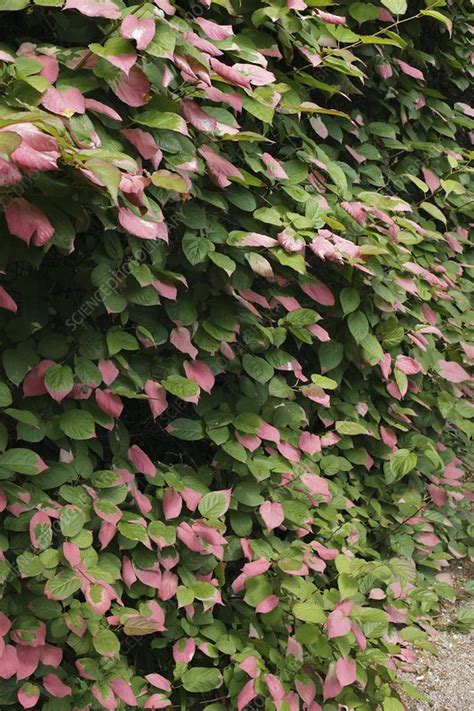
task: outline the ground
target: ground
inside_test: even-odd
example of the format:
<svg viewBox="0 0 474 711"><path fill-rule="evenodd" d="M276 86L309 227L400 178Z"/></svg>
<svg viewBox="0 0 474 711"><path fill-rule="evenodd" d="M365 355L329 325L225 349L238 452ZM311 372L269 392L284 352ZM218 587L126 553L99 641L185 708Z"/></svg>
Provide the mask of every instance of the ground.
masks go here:
<svg viewBox="0 0 474 711"><path fill-rule="evenodd" d="M462 562L454 562L451 569L457 596L456 603L445 603L436 619L431 639L437 647L436 654L421 652L414 673L403 673L403 678L412 684L427 697L427 701L411 700L407 702L407 710L412 711L468 711L474 708L474 631L461 631L457 622L460 609L469 608L474 609L474 598L467 599L464 592L465 583L473 577L473 566Z"/></svg>

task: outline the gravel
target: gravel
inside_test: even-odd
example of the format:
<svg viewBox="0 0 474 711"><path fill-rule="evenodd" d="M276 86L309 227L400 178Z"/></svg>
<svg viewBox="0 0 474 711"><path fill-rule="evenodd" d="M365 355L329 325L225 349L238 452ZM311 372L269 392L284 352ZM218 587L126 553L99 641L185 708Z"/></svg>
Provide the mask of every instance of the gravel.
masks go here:
<svg viewBox="0 0 474 711"><path fill-rule="evenodd" d="M474 607L474 601L459 600L455 603L443 605L436 622L436 629L432 631L431 640L437 647L436 655L423 651L419 652L414 673L402 673L402 678L414 686L430 700L426 702L412 699L406 701L408 711L468 711L474 708L474 632L465 633L453 628L458 609L462 607ZM451 570L457 591L462 593L464 583L469 577L469 569L465 564L455 563Z"/></svg>

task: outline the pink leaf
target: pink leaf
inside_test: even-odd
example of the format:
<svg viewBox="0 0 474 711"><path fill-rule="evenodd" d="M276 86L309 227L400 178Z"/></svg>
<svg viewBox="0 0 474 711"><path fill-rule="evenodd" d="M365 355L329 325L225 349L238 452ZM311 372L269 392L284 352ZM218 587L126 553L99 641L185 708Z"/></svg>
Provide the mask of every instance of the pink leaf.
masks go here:
<svg viewBox="0 0 474 711"><path fill-rule="evenodd" d="M166 410L168 406L165 388L159 383L148 379L145 384L144 391L148 398L149 405L154 419L160 415Z"/></svg>
<svg viewBox="0 0 474 711"><path fill-rule="evenodd" d="M171 684L166 678L161 675L157 673L153 673L145 676L148 682L157 688L166 692L171 692Z"/></svg>
<svg viewBox="0 0 474 711"><path fill-rule="evenodd" d="M337 678L335 671L334 665L330 665L330 670L325 679L323 687L323 698L326 702L327 699L336 697L342 690L342 688Z"/></svg>
<svg viewBox="0 0 474 711"><path fill-rule="evenodd" d="M321 451L321 441L319 436L312 434L308 432L302 432L300 435L298 445L301 451L305 452L306 454L313 455L316 453Z"/></svg>
<svg viewBox="0 0 474 711"><path fill-rule="evenodd" d="M420 80L424 82L425 78L422 71L410 65L402 60L398 59L392 60L399 66L402 72L411 77Z"/></svg>
<svg viewBox="0 0 474 711"><path fill-rule="evenodd" d="M126 208L119 208L118 212L120 225L128 232L133 235L142 239L149 239L153 240L160 239L166 242L168 241L168 236L165 222L145 219L136 215L134 212Z"/></svg>
<svg viewBox="0 0 474 711"><path fill-rule="evenodd" d="M231 25L221 25L206 19L197 17L195 20L196 23L209 38L216 41L221 41L233 36L234 33Z"/></svg>
<svg viewBox="0 0 474 711"><path fill-rule="evenodd" d="M271 441L277 444L279 443L281 438L279 430L275 427L265 422L263 422L259 427L257 431L257 435L264 440Z"/></svg>
<svg viewBox="0 0 474 711"><path fill-rule="evenodd" d="M292 229L285 229L277 235L278 244L288 253L304 253L306 244L302 238L295 234ZM300 308L300 305L298 304L295 308Z"/></svg>
<svg viewBox="0 0 474 711"><path fill-rule="evenodd" d="M137 706L137 700L132 690L130 683L126 682L125 679L117 678L112 681L110 685L112 690L115 694L119 698L128 706L135 707Z"/></svg>
<svg viewBox="0 0 474 711"><path fill-rule="evenodd" d="M263 600L256 606L255 611L257 613L269 613L277 607L279 603L279 598L275 595L270 595Z"/></svg>
<svg viewBox="0 0 474 711"><path fill-rule="evenodd" d="M238 711L243 711L257 696L255 689L255 681L251 678L244 686L241 690L238 695L237 702L237 707Z"/></svg>
<svg viewBox="0 0 474 711"><path fill-rule="evenodd" d="M108 685L104 684L99 688L95 683L91 691L96 700L100 703L100 708L103 708L109 711L113 711L117 708L117 704L115 696L112 691Z"/></svg>
<svg viewBox="0 0 474 711"><path fill-rule="evenodd" d="M18 658L17 649L13 645L7 644L4 648L1 658L0 671L0 678L5 679L10 679L12 676L20 671L20 667Z"/></svg>
<svg viewBox="0 0 474 711"><path fill-rule="evenodd" d="M363 204L357 201L351 203L346 201L341 203L341 207L357 222L362 225L366 222L367 216Z"/></svg>
<svg viewBox="0 0 474 711"><path fill-rule="evenodd" d="M265 501L267 502L262 503L259 509L259 512L266 526L267 530L271 531L275 528L279 527L283 522L285 518L282 505L277 502Z"/></svg>
<svg viewBox="0 0 474 711"><path fill-rule="evenodd" d="M232 177L243 179L242 173L234 165L224 158L223 158L210 148L206 146L202 146L197 150L205 160L212 180L221 188L229 186L232 182L227 178Z"/></svg>
<svg viewBox="0 0 474 711"><path fill-rule="evenodd" d="M328 501L332 500L332 496L329 490L326 480L321 477L310 472L308 472L301 476L301 480L306 487L313 493L324 497Z"/></svg>
<svg viewBox="0 0 474 711"><path fill-rule="evenodd" d="M275 703L278 707L280 703L283 699L285 695L285 690L281 682L275 675L268 673L264 675L265 682L272 698Z"/></svg>
<svg viewBox="0 0 474 711"><path fill-rule="evenodd" d="M13 62L15 61L14 57L10 54L3 50L0 50L0 61L3 62L8 63Z"/></svg>
<svg viewBox="0 0 474 711"><path fill-rule="evenodd" d="M166 521L177 517L180 515L182 507L182 499L179 493L172 488L168 488L165 492L163 498L163 510Z"/></svg>
<svg viewBox="0 0 474 711"><path fill-rule="evenodd" d="M347 658L341 657L337 660L336 667L336 676L339 683L343 687L353 684L356 679L356 662Z"/></svg>
<svg viewBox="0 0 474 711"><path fill-rule="evenodd" d="M111 360L99 360L98 365L99 370L101 374L103 380L106 385L112 384L119 374L119 370Z"/></svg>
<svg viewBox="0 0 474 711"><path fill-rule="evenodd" d="M29 245L32 238L34 246L42 246L50 240L54 233L54 229L46 216L39 208L22 198L16 198L5 204L5 216L8 228L11 234L20 238Z"/></svg>
<svg viewBox="0 0 474 711"><path fill-rule="evenodd" d="M71 695L72 691L71 687L64 684L58 676L54 674L49 674L43 678L43 683L44 687L48 693L52 696L56 698L64 698Z"/></svg>
<svg viewBox="0 0 474 711"><path fill-rule="evenodd" d="M39 687L30 683L25 683L19 690L17 696L18 700L22 707L26 709L35 707L39 697L40 693Z"/></svg>
<svg viewBox="0 0 474 711"><path fill-rule="evenodd" d="M411 357L400 355L398 355L395 363L395 367L407 375L414 375L420 373L423 369L420 363L415 359Z"/></svg>
<svg viewBox="0 0 474 711"><path fill-rule="evenodd" d="M48 111L68 118L76 114L83 114L86 110L85 99L79 90L73 87L71 87L61 90L53 88L48 89L42 98L41 103Z"/></svg>
<svg viewBox="0 0 474 711"><path fill-rule="evenodd" d="M155 476L156 472L156 468L151 460L145 452L137 445L133 445L128 451L128 457L138 472L148 476Z"/></svg>
<svg viewBox="0 0 474 711"><path fill-rule="evenodd" d="M22 175L16 165L0 157L0 187L10 187L22 181Z"/></svg>
<svg viewBox="0 0 474 711"><path fill-rule="evenodd" d="M195 359L199 352L191 342L191 336L188 330L184 327L178 327L171 332L170 339L171 344L179 351L188 355L193 359Z"/></svg>
<svg viewBox="0 0 474 711"><path fill-rule="evenodd" d="M471 379L469 375L464 368L457 363L453 361L439 360L437 364L440 375L445 379L452 383L460 383Z"/></svg>
<svg viewBox="0 0 474 711"><path fill-rule="evenodd" d="M2 612L0 612L0 638L2 638L8 633L12 626L11 622L6 615Z"/></svg>
<svg viewBox="0 0 474 711"><path fill-rule="evenodd" d="M429 188L432 193L436 191L440 186L440 178L427 168L423 168L422 170L425 181Z"/></svg>
<svg viewBox="0 0 474 711"><path fill-rule="evenodd" d="M115 395L109 390L96 389L95 396L97 404L102 411L113 418L119 418L123 410L123 404L119 396Z"/></svg>
<svg viewBox="0 0 474 711"><path fill-rule="evenodd" d="M435 505L439 507L443 506L447 500L447 493L442 488L432 484L427 486L427 489L432 500Z"/></svg>
<svg viewBox="0 0 474 711"><path fill-rule="evenodd" d="M215 382L215 377L207 364L202 361L196 361L192 362L184 362L183 366L187 378L194 381L201 389L208 393L211 392Z"/></svg>
<svg viewBox="0 0 474 711"><path fill-rule="evenodd" d="M271 237L257 233L250 232L252 233L248 233L237 241L238 246L255 247L267 247L269 248L277 246L277 240Z"/></svg>
<svg viewBox="0 0 474 711"><path fill-rule="evenodd" d="M212 68L216 73L218 75L227 82L232 85L240 86L244 88L250 88L250 80L231 67L223 63L219 60L217 58L211 57L210 62Z"/></svg>
<svg viewBox="0 0 474 711"><path fill-rule="evenodd" d="M345 25L347 21L345 17L340 16L320 10L316 10L317 15L319 19L323 22L330 24L341 25Z"/></svg>
<svg viewBox="0 0 474 711"><path fill-rule="evenodd" d="M315 281L300 285L305 294L318 303L327 306L333 306L335 302L335 298L331 291L326 285L319 281L313 280Z"/></svg>
<svg viewBox="0 0 474 711"><path fill-rule="evenodd" d="M18 308L16 303L13 299L4 288L0 285L0 307L11 312L16 313Z"/></svg>
<svg viewBox="0 0 474 711"><path fill-rule="evenodd" d="M151 133L138 129L124 129L121 132L127 139L137 150L143 158L150 161L155 169L157 169L162 159L162 153L154 138Z"/></svg>
<svg viewBox="0 0 474 711"><path fill-rule="evenodd" d="M135 40L137 49L141 50L145 49L149 45L153 38L155 33L155 21L151 18L138 19L134 14L129 14L123 19L120 29L120 33L124 38Z"/></svg>
<svg viewBox="0 0 474 711"><path fill-rule="evenodd" d="M40 659L42 664L56 668L60 665L63 658L63 651L60 647L55 647L49 644L46 644L40 648Z"/></svg>
<svg viewBox="0 0 474 711"><path fill-rule="evenodd" d="M196 648L196 644L194 639L189 638L187 639L182 639L176 642L173 647L173 658L176 663L183 662L187 664L193 659L195 652Z"/></svg>
<svg viewBox="0 0 474 711"><path fill-rule="evenodd" d="M120 18L120 12L117 6L110 0L68 0L64 6L63 10L77 10L82 14L89 17L101 17L113 20Z"/></svg>
<svg viewBox="0 0 474 711"><path fill-rule="evenodd" d="M128 75L121 73L119 79L114 81L111 85L114 92L120 100L129 106L134 107L139 107L145 105L149 99L150 84L144 73L137 66L133 66Z"/></svg>
<svg viewBox="0 0 474 711"><path fill-rule="evenodd" d="M122 120L121 116L113 109L105 104L94 99L86 98L85 101L85 107L90 110L103 115L107 116L112 119L119 121L123 121Z"/></svg>
<svg viewBox="0 0 474 711"><path fill-rule="evenodd" d="M339 608L329 614L327 622L328 638L330 639L346 635L351 629L351 623L349 618Z"/></svg>
<svg viewBox="0 0 474 711"><path fill-rule="evenodd" d="M257 657L253 656L249 656L237 665L241 669L252 678L255 678L259 676L258 661Z"/></svg>
<svg viewBox="0 0 474 711"><path fill-rule="evenodd" d="M160 694L154 694L148 698L144 705L144 709L161 709L169 707L172 705L170 700L164 697ZM155 4L162 4L168 0L155 0Z"/></svg>
<svg viewBox="0 0 474 711"><path fill-rule="evenodd" d="M29 533L32 546L36 549L45 548L44 543L51 540L51 534L52 530L51 521L48 515L44 512L41 511L34 514L29 523Z"/></svg>
<svg viewBox="0 0 474 711"><path fill-rule="evenodd" d="M220 56L224 53L210 42L202 38L194 32L186 32L182 35L186 42L187 42L204 53L214 57Z"/></svg>
<svg viewBox="0 0 474 711"><path fill-rule="evenodd" d="M253 64L242 63L238 63L233 66L232 70L238 72L242 77L247 77L251 85L256 86L266 86L276 81L275 75L271 72L262 67L257 66Z"/></svg>
<svg viewBox="0 0 474 711"><path fill-rule="evenodd" d="M182 114L186 121L190 123L195 128L200 131L210 133L214 133L217 128L217 120L202 110L200 106L195 102L186 98L181 104Z"/></svg>
<svg viewBox="0 0 474 711"><path fill-rule="evenodd" d="M393 74L393 70L390 64L382 63L384 64L378 64L374 67L376 72L381 78L385 80L391 78Z"/></svg>

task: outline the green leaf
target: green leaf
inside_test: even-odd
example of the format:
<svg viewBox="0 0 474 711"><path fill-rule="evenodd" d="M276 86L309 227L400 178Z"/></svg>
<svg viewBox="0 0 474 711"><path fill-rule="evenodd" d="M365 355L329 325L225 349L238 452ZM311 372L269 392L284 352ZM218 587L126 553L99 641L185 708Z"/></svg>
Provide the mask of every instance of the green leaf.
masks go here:
<svg viewBox="0 0 474 711"><path fill-rule="evenodd" d="M171 394L181 398L188 398L196 396L199 391L199 386L193 381L179 375L171 375L160 383Z"/></svg>
<svg viewBox="0 0 474 711"><path fill-rule="evenodd" d="M226 512L228 508L228 503L227 496L221 492L210 492L203 497L199 503L198 507L200 514L206 518L218 518Z"/></svg>
<svg viewBox="0 0 474 711"><path fill-rule="evenodd" d="M363 340L361 344L364 353L364 357L370 365L374 366L378 364L383 356L383 350L381 346L376 337L372 334L368 334Z"/></svg>
<svg viewBox="0 0 474 711"><path fill-rule="evenodd" d="M21 10L25 8L29 5L29 0L0 0L0 11L16 11Z"/></svg>
<svg viewBox="0 0 474 711"><path fill-rule="evenodd" d="M435 205L431 203L425 202L420 203L420 209L421 209L435 219L441 221L446 227L447 223L446 218L442 211Z"/></svg>
<svg viewBox="0 0 474 711"><path fill-rule="evenodd" d="M186 418L177 418L170 423L167 427L167 431L175 437L182 440L189 441L195 441L203 439L205 435L202 420L193 420Z"/></svg>
<svg viewBox="0 0 474 711"><path fill-rule="evenodd" d="M282 249L278 248L272 250L272 256L276 257L279 263L293 270L300 274L304 275L306 272L306 267L304 257L300 254L291 253L291 255Z"/></svg>
<svg viewBox="0 0 474 711"><path fill-rule="evenodd" d="M107 658L114 658L119 656L120 648L120 643L118 637L110 630L100 630L96 636L92 638L92 641L94 648L98 654Z"/></svg>
<svg viewBox="0 0 474 711"><path fill-rule="evenodd" d="M81 586L81 580L77 577L73 571L66 570L49 579L46 583L45 590L49 598L53 600L64 600L79 590Z"/></svg>
<svg viewBox="0 0 474 711"><path fill-rule="evenodd" d="M299 326L307 326L315 323L318 319L318 314L314 310L306 308L298 308L291 312L285 317L284 321L289 324Z"/></svg>
<svg viewBox="0 0 474 711"><path fill-rule="evenodd" d="M362 424L356 422L346 421L336 421L335 426L336 430L339 434L344 435L352 436L364 434L368 434L367 428Z"/></svg>
<svg viewBox="0 0 474 711"><path fill-rule="evenodd" d="M355 2L349 6L349 14L360 24L361 24L367 21L374 20L378 19L379 15L380 9L379 7L369 2Z"/></svg>
<svg viewBox="0 0 474 711"><path fill-rule="evenodd" d="M18 134L11 131L3 131L0 135L0 153L6 153L9 157L13 151L20 146L21 142L21 138Z"/></svg>
<svg viewBox="0 0 474 711"><path fill-rule="evenodd" d="M257 430L262 424L262 419L256 414L249 412L239 414L234 420L233 423L234 427L240 431L248 434L255 435Z"/></svg>
<svg viewBox="0 0 474 711"><path fill-rule="evenodd" d="M219 252L211 251L208 256L211 261L218 267L224 271L229 277L235 272L236 266L236 262L227 256Z"/></svg>
<svg viewBox="0 0 474 711"><path fill-rule="evenodd" d="M85 517L81 509L76 506L71 505L63 508L60 515L60 528L63 535L70 538L76 536L82 529L85 522Z"/></svg>
<svg viewBox="0 0 474 711"><path fill-rule="evenodd" d="M360 311L354 311L348 318L348 324L349 330L354 339L356 343L361 344L369 333L369 323L364 313Z"/></svg>
<svg viewBox="0 0 474 711"><path fill-rule="evenodd" d="M132 351L138 350L139 346L137 339L130 333L120 330L112 329L108 331L106 339L109 352L109 355L113 355L123 350Z"/></svg>
<svg viewBox="0 0 474 711"><path fill-rule="evenodd" d="M39 466L40 461L41 461L36 453L30 450L23 448L15 448L7 451L0 455L0 467L20 474L29 475L34 475L39 474L41 470Z"/></svg>
<svg viewBox="0 0 474 711"><path fill-rule="evenodd" d="M262 358L257 356L253 356L249 354L244 354L242 361L244 369L249 376L263 384L269 381L274 376L274 369L267 361Z"/></svg>
<svg viewBox="0 0 474 711"><path fill-rule="evenodd" d="M404 711L405 707L399 700L394 697L385 697L383 704L383 711Z"/></svg>
<svg viewBox="0 0 474 711"><path fill-rule="evenodd" d="M338 383L334 380L325 376L317 374L313 374L311 377L312 382L319 387L326 389L330 389L330 390L338 388Z"/></svg>
<svg viewBox="0 0 474 711"><path fill-rule="evenodd" d="M330 371L338 367L342 361L344 352L343 345L335 341L332 341L321 344L318 353L322 371Z"/></svg>
<svg viewBox="0 0 474 711"><path fill-rule="evenodd" d="M214 251L215 248L211 241L192 232L187 232L182 241L182 245L183 251L190 264L195 265L204 262L207 258L210 252Z"/></svg>
<svg viewBox="0 0 474 711"><path fill-rule="evenodd" d="M122 521L119 522L117 527L119 532L126 538L130 540L139 542L144 544L148 542L147 529L143 526L137 523L130 523Z"/></svg>
<svg viewBox="0 0 474 711"><path fill-rule="evenodd" d="M417 455L414 453L406 449L398 449L391 457L385 468L385 478L388 483L392 483L402 478L416 467L417 463Z"/></svg>
<svg viewBox="0 0 474 711"><path fill-rule="evenodd" d="M382 4L391 12L395 15L404 15L407 10L407 0L381 0Z"/></svg>
<svg viewBox="0 0 474 711"><path fill-rule="evenodd" d="M452 33L453 23L451 19L444 15L439 11L430 9L422 10L420 12L423 16L428 16L439 21L447 26L450 34Z"/></svg>
<svg viewBox="0 0 474 711"><path fill-rule="evenodd" d="M160 170L153 173L151 176L152 183L156 186L160 188L181 193L188 193L188 187L186 181L179 175L167 170Z"/></svg>
<svg viewBox="0 0 474 711"><path fill-rule="evenodd" d="M326 615L321 606L314 602L308 601L307 602L297 603L293 606L292 611L295 618L303 621L309 623L324 624L326 620Z"/></svg>
<svg viewBox="0 0 474 711"><path fill-rule="evenodd" d="M85 167L92 172L107 189L112 198L113 202L117 204L119 186L121 178L121 173L119 169L109 161L98 158L94 158L86 162Z"/></svg>
<svg viewBox="0 0 474 711"><path fill-rule="evenodd" d="M360 303L360 297L359 292L355 289L348 287L342 290L340 294L340 301L341 305L344 315L347 315L355 311L359 307Z"/></svg>
<svg viewBox="0 0 474 711"><path fill-rule="evenodd" d="M162 112L155 110L149 110L138 114L135 119L136 123L156 129L165 129L187 135L187 128L186 123L182 117L178 114L170 112Z"/></svg>
<svg viewBox="0 0 474 711"><path fill-rule="evenodd" d="M0 382L0 407L8 407L12 402L12 398L10 390L6 384Z"/></svg>
<svg viewBox="0 0 474 711"><path fill-rule="evenodd" d="M70 410L62 414L59 419L59 426L66 436L70 437L75 440L87 440L95 437L95 423L91 414L87 411L75 409L76 410Z"/></svg>
<svg viewBox="0 0 474 711"><path fill-rule="evenodd" d="M59 364L55 364L50 367L46 373L44 381L48 391L55 400L59 402L73 389L74 382L73 373L69 366L63 366Z"/></svg>
<svg viewBox="0 0 474 711"><path fill-rule="evenodd" d="M203 667L196 667L186 670L182 677L182 683L185 690L194 693L206 693L218 688L222 685L223 681L222 674L218 669Z"/></svg>

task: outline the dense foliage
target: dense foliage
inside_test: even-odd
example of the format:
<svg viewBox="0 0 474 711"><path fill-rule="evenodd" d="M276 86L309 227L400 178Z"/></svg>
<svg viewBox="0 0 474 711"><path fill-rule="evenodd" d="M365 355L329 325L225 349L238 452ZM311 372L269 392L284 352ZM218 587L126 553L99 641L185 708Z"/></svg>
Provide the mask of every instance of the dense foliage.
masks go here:
<svg viewBox="0 0 474 711"><path fill-rule="evenodd" d="M472 427L470 272L468 229L474 218L470 140L473 134L470 1L232 0L130 4L117 0L0 0L0 323L2 342L0 397L0 707L58 710L151 708L269 710L403 709L395 669L414 661L416 645L430 645L424 628L440 597L453 596L446 561L468 554L468 499L463 468Z"/></svg>

